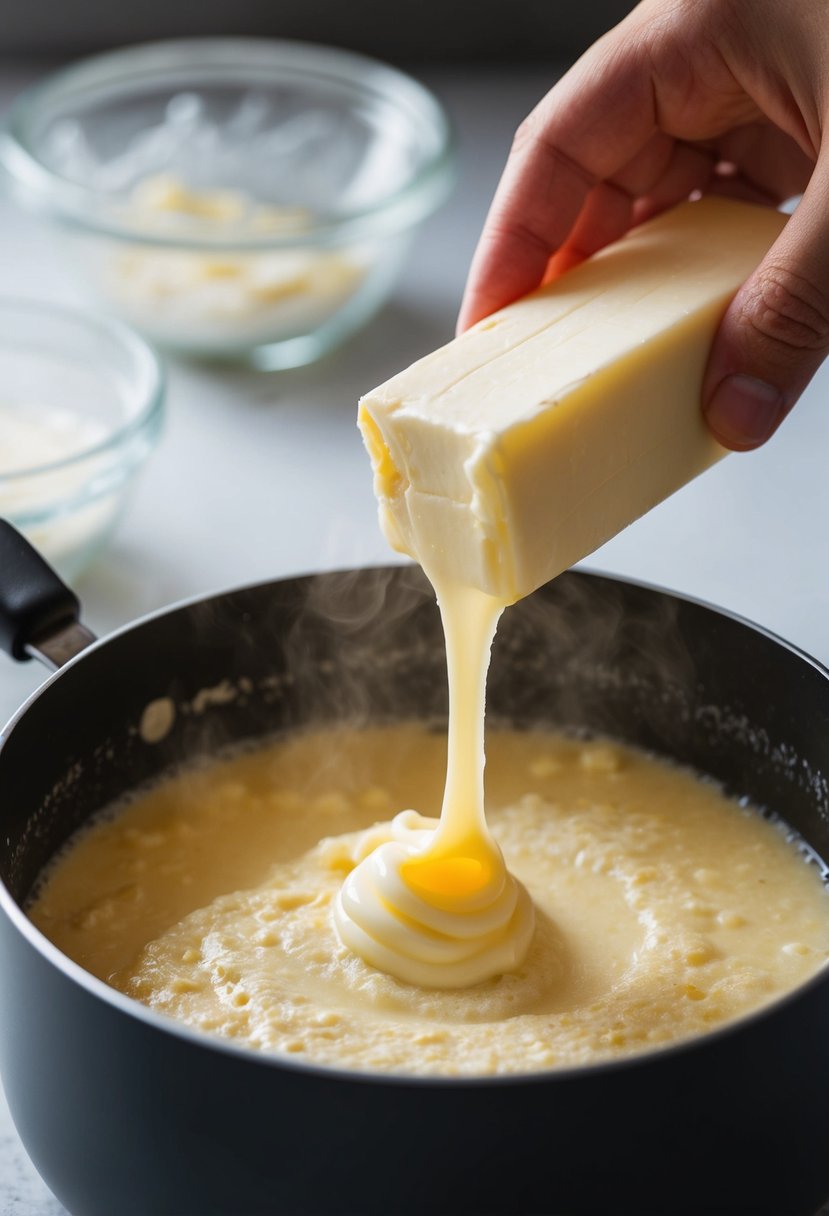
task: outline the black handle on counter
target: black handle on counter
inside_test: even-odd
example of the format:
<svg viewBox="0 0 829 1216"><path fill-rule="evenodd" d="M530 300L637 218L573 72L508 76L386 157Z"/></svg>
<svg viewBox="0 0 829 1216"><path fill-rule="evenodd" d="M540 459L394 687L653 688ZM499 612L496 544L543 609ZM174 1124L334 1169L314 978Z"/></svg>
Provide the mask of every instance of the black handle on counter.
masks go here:
<svg viewBox="0 0 829 1216"><path fill-rule="evenodd" d="M24 661L40 653L43 642L53 638L78 625L80 613L80 601L41 556L15 528L4 520L0 520L0 647L17 660ZM54 666L61 665L54 658L46 658Z"/></svg>

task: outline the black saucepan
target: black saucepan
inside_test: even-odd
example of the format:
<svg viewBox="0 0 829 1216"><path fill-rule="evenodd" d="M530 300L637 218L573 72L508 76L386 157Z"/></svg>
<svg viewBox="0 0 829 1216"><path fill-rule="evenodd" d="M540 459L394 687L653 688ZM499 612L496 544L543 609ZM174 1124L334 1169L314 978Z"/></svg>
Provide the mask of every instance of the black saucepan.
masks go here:
<svg viewBox="0 0 829 1216"><path fill-rule="evenodd" d="M41 870L69 835L100 808L179 762L239 741L332 720L444 719L447 712L442 636L430 589L412 568L324 574L242 589L165 611L84 650L30 699L6 730L0 752L0 1066L16 1126L37 1167L73 1216L240 1216L282 1213L517 1213L812 1214L829 1192L829 972L772 1006L703 1038L632 1060L555 1073L491 1080L433 1080L358 1074L270 1059L191 1033L107 988L64 957L35 930L22 910ZM571 572L506 613L495 647L489 691L489 719L608 733L695 767L787 819L821 857L829 857L829 678L818 664L757 628L705 606L623 581ZM0 532L3 642L18 657L79 646L76 602L9 532ZM167 697L178 707L173 727L156 743L140 727L147 705Z"/></svg>

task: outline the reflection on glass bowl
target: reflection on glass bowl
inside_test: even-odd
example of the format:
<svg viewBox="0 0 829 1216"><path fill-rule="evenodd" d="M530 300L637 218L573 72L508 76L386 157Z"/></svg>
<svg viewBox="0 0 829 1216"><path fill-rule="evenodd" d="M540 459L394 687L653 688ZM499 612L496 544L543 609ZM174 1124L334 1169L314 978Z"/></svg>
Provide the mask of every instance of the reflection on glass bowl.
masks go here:
<svg viewBox="0 0 829 1216"><path fill-rule="evenodd" d="M150 44L101 55L72 66L22 94L13 107L0 147L0 156L17 200L59 227L62 247L72 256L78 274L108 306L159 343L194 355L251 358L264 367L292 366L312 360L351 334L379 308L391 289L415 228L442 202L451 184L451 142L446 118L437 100L410 77L368 58L327 47L264 40L202 39Z"/></svg>

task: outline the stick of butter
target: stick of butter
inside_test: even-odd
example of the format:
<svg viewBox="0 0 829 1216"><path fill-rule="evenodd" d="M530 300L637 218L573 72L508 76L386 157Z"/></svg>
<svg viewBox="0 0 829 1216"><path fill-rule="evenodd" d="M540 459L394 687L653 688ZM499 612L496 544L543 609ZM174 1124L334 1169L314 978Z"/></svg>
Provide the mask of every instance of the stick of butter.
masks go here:
<svg viewBox="0 0 829 1216"><path fill-rule="evenodd" d="M685 203L648 222L549 285L499 311L363 397L358 421L373 465L382 528L393 547L419 560L431 577L472 585L510 604L582 558L727 453L707 431L701 412L701 384L713 335L727 304L781 231L787 217L773 210L721 198Z"/></svg>

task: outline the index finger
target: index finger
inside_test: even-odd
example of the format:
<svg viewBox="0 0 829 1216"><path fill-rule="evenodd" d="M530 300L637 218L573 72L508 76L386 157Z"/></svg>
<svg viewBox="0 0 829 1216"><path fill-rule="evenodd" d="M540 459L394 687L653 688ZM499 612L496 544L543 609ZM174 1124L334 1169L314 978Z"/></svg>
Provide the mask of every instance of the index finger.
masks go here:
<svg viewBox="0 0 829 1216"><path fill-rule="evenodd" d="M629 17L590 49L550 91L519 128L490 210L472 263L458 325L459 331L536 287L542 280L550 257L564 245L591 191L620 171L640 152L659 128L642 30Z"/></svg>

